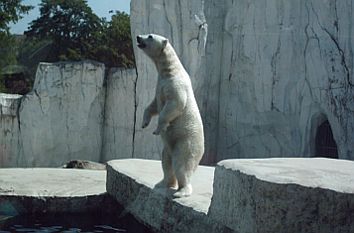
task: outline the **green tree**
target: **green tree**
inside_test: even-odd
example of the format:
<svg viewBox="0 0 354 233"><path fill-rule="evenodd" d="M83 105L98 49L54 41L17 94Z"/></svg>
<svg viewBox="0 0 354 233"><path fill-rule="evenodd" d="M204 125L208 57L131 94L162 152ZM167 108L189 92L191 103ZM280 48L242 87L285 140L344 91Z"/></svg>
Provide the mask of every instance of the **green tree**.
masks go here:
<svg viewBox="0 0 354 233"><path fill-rule="evenodd" d="M110 22L104 22L103 24L104 30L99 39L99 46L96 48L95 55L98 60L103 62L107 65L111 67L123 67L130 68L135 66L135 62L132 43L131 34L130 19L129 15L123 12L116 11L116 13L112 17Z"/></svg>
<svg viewBox="0 0 354 233"><path fill-rule="evenodd" d="M42 0L40 7L40 17L37 19L31 22L29 30L25 32L25 35L33 39L45 40L52 39L55 49L53 50L55 57L61 60L78 60L90 57L92 47L96 40L96 34L102 33L102 27L101 20L93 13L91 8L87 4L86 0Z"/></svg>
<svg viewBox="0 0 354 233"><path fill-rule="evenodd" d="M52 40L52 46L50 56L45 58L45 61L70 60L92 59L103 63L109 67L135 67L132 43L130 32L130 18L128 14L117 11L112 17L111 21L98 18L87 4L86 0L42 0L40 7L40 17L31 22L29 30L24 33L31 40L35 41L48 40Z"/></svg>
<svg viewBox="0 0 354 233"><path fill-rule="evenodd" d="M22 18L22 15L28 13L28 11L32 9L33 7L34 6L23 5L22 2L24 0L1 0L0 3L0 33L7 33L8 35L9 30L9 26L8 26L10 22L16 23L18 20Z"/></svg>
<svg viewBox="0 0 354 233"><path fill-rule="evenodd" d="M15 23L22 18L23 14L25 14L34 7L22 4L22 0L1 0L0 3L0 92L6 92L3 81L2 73L3 67L10 65L14 65L17 63L16 58L16 51L17 47L15 38L9 33L9 23Z"/></svg>

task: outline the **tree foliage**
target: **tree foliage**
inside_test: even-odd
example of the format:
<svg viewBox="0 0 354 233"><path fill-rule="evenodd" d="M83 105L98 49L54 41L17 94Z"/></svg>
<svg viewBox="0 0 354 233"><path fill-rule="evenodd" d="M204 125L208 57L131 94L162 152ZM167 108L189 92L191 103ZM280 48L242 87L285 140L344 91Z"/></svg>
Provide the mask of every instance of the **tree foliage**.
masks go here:
<svg viewBox="0 0 354 233"><path fill-rule="evenodd" d="M23 0L1 0L0 3L0 33L7 33L9 32L9 28L8 24L11 22L15 23L20 19L21 19L23 14L25 14L34 7L30 6L21 4Z"/></svg>
<svg viewBox="0 0 354 233"><path fill-rule="evenodd" d="M15 23L22 18L23 14L25 14L34 7L22 4L22 0L1 0L0 3L0 92L5 92L7 91L4 85L4 79L3 81L2 71L4 67L17 64L16 55L16 51L17 49L16 44L16 40L14 36L10 35L9 30L9 23Z"/></svg>
<svg viewBox="0 0 354 233"><path fill-rule="evenodd" d="M40 17L32 22L29 29L25 34L28 38L39 40L52 40L54 47L51 61L62 60L74 60L93 59L104 63L108 66L117 66L130 67L134 66L134 61L130 31L130 24L129 15L119 12L112 16L112 20L108 22L104 19L101 19L93 13L91 9L87 4L86 0L42 0L40 7Z"/></svg>
<svg viewBox="0 0 354 233"><path fill-rule="evenodd" d="M95 53L96 59L104 63L109 66L114 67L112 66L135 67L133 49L131 35L130 19L129 15L123 12L116 11L112 17L110 22L106 22L103 18L103 32L97 40L97 45Z"/></svg>
<svg viewBox="0 0 354 233"><path fill-rule="evenodd" d="M112 18L109 20L99 18L87 4L87 0L42 0L40 6L40 16L31 22L29 29L25 32L25 36L15 36L10 34L8 25L11 22L15 23L26 13L33 7L22 4L23 0L0 0L0 88L0 92L17 93L19 89L15 79L19 79L23 76L22 84L27 85L25 89L29 90L34 79L36 68L39 62L54 62L62 60L83 60L87 59L96 60L103 63L109 67L135 67L130 30L130 19L128 14L121 12L112 12ZM17 67L22 67L25 72L12 72ZM8 88L9 84L15 83L16 88Z"/></svg>
<svg viewBox="0 0 354 233"><path fill-rule="evenodd" d="M40 7L40 17L32 22L28 31L25 32L25 35L31 38L35 38L41 40L51 39L55 46L54 55L62 60L78 60L89 56L91 47L95 42L95 34L102 31L101 20L95 15L87 4L85 0L73 0L69 1L65 0L42 0Z"/></svg>

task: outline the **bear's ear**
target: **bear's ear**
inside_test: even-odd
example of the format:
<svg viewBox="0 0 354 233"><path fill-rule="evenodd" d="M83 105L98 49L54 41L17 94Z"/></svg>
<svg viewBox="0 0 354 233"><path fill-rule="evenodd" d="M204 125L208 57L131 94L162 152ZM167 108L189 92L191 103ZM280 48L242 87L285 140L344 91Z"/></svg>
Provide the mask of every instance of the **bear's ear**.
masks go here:
<svg viewBox="0 0 354 233"><path fill-rule="evenodd" d="M168 42L168 39L164 39L162 42L163 48L165 48Z"/></svg>

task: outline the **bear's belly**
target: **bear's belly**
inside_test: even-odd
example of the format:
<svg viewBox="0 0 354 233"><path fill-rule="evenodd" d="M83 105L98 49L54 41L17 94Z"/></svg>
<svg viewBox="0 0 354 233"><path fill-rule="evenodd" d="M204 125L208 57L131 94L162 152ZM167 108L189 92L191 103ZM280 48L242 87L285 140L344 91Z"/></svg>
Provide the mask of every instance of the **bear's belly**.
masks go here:
<svg viewBox="0 0 354 233"><path fill-rule="evenodd" d="M170 147L173 148L177 141L189 140L193 142L199 142L204 141L203 128L202 123L200 117L197 116L192 114L182 114L182 116L176 118L174 121L170 122L170 125L168 126L166 131L161 134L162 137L165 142L167 142Z"/></svg>

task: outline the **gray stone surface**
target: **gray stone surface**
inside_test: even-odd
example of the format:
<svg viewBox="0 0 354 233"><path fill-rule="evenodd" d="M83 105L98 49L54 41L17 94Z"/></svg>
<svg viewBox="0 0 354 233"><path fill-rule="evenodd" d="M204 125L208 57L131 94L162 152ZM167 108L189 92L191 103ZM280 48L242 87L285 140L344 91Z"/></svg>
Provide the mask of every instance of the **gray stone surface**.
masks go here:
<svg viewBox="0 0 354 233"><path fill-rule="evenodd" d="M215 31L219 36L214 42L208 34L207 50L211 49L206 68L211 67L211 62L220 68L220 72L214 78L218 79L220 96L218 102L219 109L217 139L216 140L218 160L237 157L309 157L315 155L315 137L317 128L326 118L331 125L334 137L338 147L339 158L354 159L354 118L353 59L352 52L354 48L352 24L353 20L353 6L351 0L338 1L334 0L289 1L285 0L256 1L252 0L224 0L219 3L221 7L214 7L215 1L205 1L210 8L211 15L206 16L210 31ZM222 16L221 21L208 20L214 16ZM212 59L220 54L221 59Z"/></svg>
<svg viewBox="0 0 354 233"><path fill-rule="evenodd" d="M136 94L135 90L137 75L135 69L125 70L127 69L111 69L108 74L106 80L105 118L103 128L104 133L102 153L101 161L108 161L112 159L125 158L130 158L133 156L134 146L134 132L136 121L136 106L135 108ZM137 125L140 129L140 124Z"/></svg>
<svg viewBox="0 0 354 233"><path fill-rule="evenodd" d="M149 1L131 0L131 18L132 38L135 39L137 35L143 34L154 33L162 35L169 39L184 66L189 74L191 78L195 93L201 93L199 82L200 84L204 80L198 80L202 59L205 53L205 47L207 31L207 24L205 24L204 7L203 1L197 0L168 1L164 0L155 0ZM134 41L134 49L138 74L136 90L137 96L137 108L134 147L134 157L140 158L161 159L162 144L160 137L153 136L152 133L157 123L157 118L154 117L148 128L141 130L141 124L144 110L152 100L155 94L155 90L157 79L157 72L153 63L136 46Z"/></svg>
<svg viewBox="0 0 354 233"><path fill-rule="evenodd" d="M279 157L311 157L315 155L315 136L319 125L328 119L338 148L338 158L354 160L354 132L353 23L353 5L350 0L323 0L297 1L275 0L262 1L248 0L149 0L143 1L131 0L131 18L132 36L152 32L167 36L175 48L191 78L194 90L203 119L205 136L205 153L202 164L214 164L220 160L232 158ZM161 138L152 135L156 118L144 132L140 127L144 109L154 96L157 73L154 66L136 47L133 42L138 71L111 70L107 76L107 87L102 86L105 75L104 65L91 62L44 64L39 66L33 92L23 97L0 95L0 167L27 166L57 166L72 159L83 159L103 162L110 159L134 157L138 158L159 159L162 149Z"/></svg>
<svg viewBox="0 0 354 233"><path fill-rule="evenodd" d="M354 159L354 112L353 43L353 5L350 0L337 1L333 0L326 1L318 0L304 1L271 0L267 1L243 0L182 0L178 1L156 0L139 1L131 0L131 22L133 39L138 34L153 32L163 35L169 38L186 69L190 73L199 107L203 118L205 131L206 151L203 162L210 164L227 158L268 157L310 157L315 155L315 138L317 127L327 119L330 123L338 148L339 158ZM157 73L154 66L135 48L138 75L137 90L138 107L137 112L137 122L140 123L143 108L153 96ZM146 131L142 132L136 128L135 157L158 158L161 147L157 138L149 137Z"/></svg>
<svg viewBox="0 0 354 233"><path fill-rule="evenodd" d="M163 189L154 189L154 185L162 179L162 170L160 161L132 159L116 160L108 162L107 169L107 192L115 198L128 212L132 213L135 217L159 232L231 232L229 229L207 218L207 212L209 207L212 194L212 188L214 168L210 167L199 166L192 179L192 184L194 190L192 196L178 199L172 199L172 190L167 191Z"/></svg>
<svg viewBox="0 0 354 233"><path fill-rule="evenodd" d="M135 128L140 129L141 122L136 115L137 106L136 91L137 74L135 69L124 69L112 68L106 74L103 64L90 61L78 62L41 63L38 68L33 91L24 96L18 95L0 94L0 167L58 167L71 160L88 160L98 162L105 162L112 159L134 157L135 139ZM141 153L138 157L151 158L149 153Z"/></svg>
<svg viewBox="0 0 354 233"><path fill-rule="evenodd" d="M103 86L104 78L104 65L99 63L89 62L65 63L40 63L37 70L36 78L33 90L30 94L26 95L22 102L19 113L21 119L20 123L23 151L22 162L14 166L59 166L70 160L77 159L82 159L94 161L99 161L101 152L103 115L105 91Z"/></svg>
<svg viewBox="0 0 354 233"><path fill-rule="evenodd" d="M7 95L1 94L0 99L1 113L0 118L1 122L0 129L0 167L27 167L46 166L57 167L70 160L77 159L82 159L96 161L100 160L102 144L102 127L103 123L105 90L103 85L105 68L103 64L92 62L61 62L59 63L40 63L38 67L34 87L30 93L22 97L14 95Z"/></svg>
<svg viewBox="0 0 354 233"><path fill-rule="evenodd" d="M106 171L70 169L38 168L9 168L5 169L0 169L0 215L8 215L12 216L27 213L39 213L50 212L54 213L67 212L74 212L72 213L95 211L101 211L103 204L107 206L102 211L104 211L114 204L113 200L107 195L105 186L106 180Z"/></svg>
<svg viewBox="0 0 354 233"><path fill-rule="evenodd" d="M2 117L0 118L8 116L15 117L17 116L18 105L19 106L22 96L23 95L14 94L10 94L0 93L0 115Z"/></svg>
<svg viewBox="0 0 354 233"><path fill-rule="evenodd" d="M0 93L0 167L9 164L16 164L22 153L22 146L20 146L21 141L20 134L20 118L18 114L18 110L21 103L22 95L17 95Z"/></svg>
<svg viewBox="0 0 354 233"><path fill-rule="evenodd" d="M323 233L344 232L354 232L354 177L354 162L343 160L333 160L320 158L312 159L297 158L285 159L278 158L274 159L265 159L251 160L247 159L237 160L226 160L219 163L215 170L214 193L209 211L208 216L233 229L244 233L253 232L319 232Z"/></svg>

